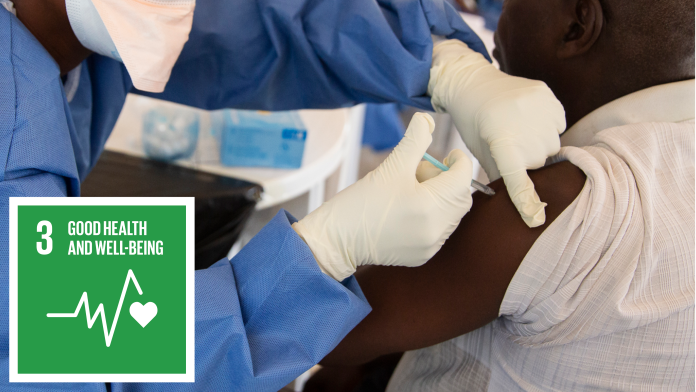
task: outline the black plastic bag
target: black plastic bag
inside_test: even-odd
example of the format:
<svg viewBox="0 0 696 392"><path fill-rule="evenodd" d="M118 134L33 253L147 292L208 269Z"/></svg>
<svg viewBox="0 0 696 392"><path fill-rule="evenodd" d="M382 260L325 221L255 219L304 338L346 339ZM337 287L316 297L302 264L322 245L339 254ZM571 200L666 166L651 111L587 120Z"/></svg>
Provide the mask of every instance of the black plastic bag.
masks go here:
<svg viewBox="0 0 696 392"><path fill-rule="evenodd" d="M241 180L198 171L171 164L109 151L104 151L98 162L82 184L81 195L85 197L195 197L195 269L204 269L226 256L231 247L237 239L254 209L262 190L260 185Z"/></svg>

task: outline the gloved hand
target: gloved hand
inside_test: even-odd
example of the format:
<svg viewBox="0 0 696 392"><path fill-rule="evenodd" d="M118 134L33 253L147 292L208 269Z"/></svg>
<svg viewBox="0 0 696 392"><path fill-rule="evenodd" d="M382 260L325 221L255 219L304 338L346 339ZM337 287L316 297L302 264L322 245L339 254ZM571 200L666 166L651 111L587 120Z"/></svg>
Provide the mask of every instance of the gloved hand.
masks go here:
<svg viewBox="0 0 696 392"><path fill-rule="evenodd" d="M468 148L479 161L492 182L502 176L512 201L528 227L537 227L545 222L545 203L541 202L525 170L542 167L548 157L556 154L560 148L560 135L566 128L564 109L549 88L542 82L508 75L498 70L480 54L470 49L462 41L450 40L437 44L434 49L428 92L432 99L432 104L437 111L449 113Z"/></svg>
<svg viewBox="0 0 696 392"><path fill-rule="evenodd" d="M416 113L413 118L401 142L381 165L292 226L312 251L322 271L340 281L353 274L357 266L371 264L414 267L422 265L436 253L455 229L472 204L470 185L472 177L472 163L461 150L454 150L448 157L451 169L421 183L416 180L417 167L432 140L434 122L430 114Z"/></svg>

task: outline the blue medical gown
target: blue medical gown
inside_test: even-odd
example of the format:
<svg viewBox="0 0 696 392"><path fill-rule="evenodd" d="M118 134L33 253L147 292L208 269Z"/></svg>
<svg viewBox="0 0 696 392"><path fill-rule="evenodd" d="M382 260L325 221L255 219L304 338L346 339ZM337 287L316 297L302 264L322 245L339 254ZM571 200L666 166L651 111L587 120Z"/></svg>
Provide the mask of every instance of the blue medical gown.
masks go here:
<svg viewBox="0 0 696 392"><path fill-rule="evenodd" d="M363 130L362 145L371 147L374 151L382 151L394 148L402 139L405 132L405 127L400 115L401 105L392 103L386 104L370 104L366 105Z"/></svg>
<svg viewBox="0 0 696 392"><path fill-rule="evenodd" d="M432 34L461 40L488 58L485 46L449 3L443 0L253 0L241 1L197 0L193 29L164 92L148 95L210 110L225 107L249 109L285 110L307 108L332 108L349 106L363 102L398 102L424 109L433 110L426 94L432 55Z"/></svg>
<svg viewBox="0 0 696 392"><path fill-rule="evenodd" d="M371 0L272 1L234 1L198 0L193 29L165 92L156 97L208 109L227 107L274 109L339 107L363 101L377 102L396 101L429 108L426 90L432 45L429 33L461 38L480 51L483 45L449 6L437 0L398 0L376 3ZM338 283L321 273L308 247L291 228L292 217L281 211L232 261L224 259L208 269L196 272L196 384L111 384L113 391L161 391L178 390L275 391L317 362L337 344L370 310L354 278ZM97 160L121 110L127 93L133 90L130 78L121 63L93 54L81 64L78 87L73 99L68 103L57 64L14 15L0 8L0 156L6 167L0 171L0 390L61 390L106 391L105 384L8 384L8 205L10 196L79 196L80 184Z"/></svg>

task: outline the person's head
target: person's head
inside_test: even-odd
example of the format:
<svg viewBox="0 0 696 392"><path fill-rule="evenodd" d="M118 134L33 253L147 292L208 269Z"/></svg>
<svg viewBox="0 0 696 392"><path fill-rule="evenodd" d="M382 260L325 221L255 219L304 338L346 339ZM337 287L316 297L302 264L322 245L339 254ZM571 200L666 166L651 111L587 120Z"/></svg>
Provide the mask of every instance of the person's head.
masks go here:
<svg viewBox="0 0 696 392"><path fill-rule="evenodd" d="M641 89L660 84L694 78L694 0L505 0L496 35L496 49L493 54L499 62L502 70L512 75L541 80L547 83L565 107L569 126L591 111L612 100Z"/></svg>

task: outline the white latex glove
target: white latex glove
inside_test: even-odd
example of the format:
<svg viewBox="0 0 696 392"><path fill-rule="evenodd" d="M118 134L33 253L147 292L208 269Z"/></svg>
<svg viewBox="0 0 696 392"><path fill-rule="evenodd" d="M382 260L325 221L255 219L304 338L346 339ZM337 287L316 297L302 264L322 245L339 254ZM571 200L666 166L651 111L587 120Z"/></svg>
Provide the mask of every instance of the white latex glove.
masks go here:
<svg viewBox="0 0 696 392"><path fill-rule="evenodd" d="M417 167L432 140L434 122L430 114L416 113L413 118L401 142L381 165L292 226L312 251L322 271L340 281L353 274L357 266L371 264L414 267L422 265L437 252L455 229L472 204L470 185L472 177L472 163L461 150L453 151L448 158L451 169L420 184L416 178Z"/></svg>
<svg viewBox="0 0 696 392"><path fill-rule="evenodd" d="M548 157L556 154L560 148L560 135L566 128L564 109L552 92L543 82L508 75L498 70L480 54L470 49L462 41L450 40L437 44L434 48L428 91L432 98L432 104L437 111L449 113L468 148L479 161L492 182L502 176L512 201L528 227L536 227L545 223L544 203L540 201L526 170L542 167Z"/></svg>

